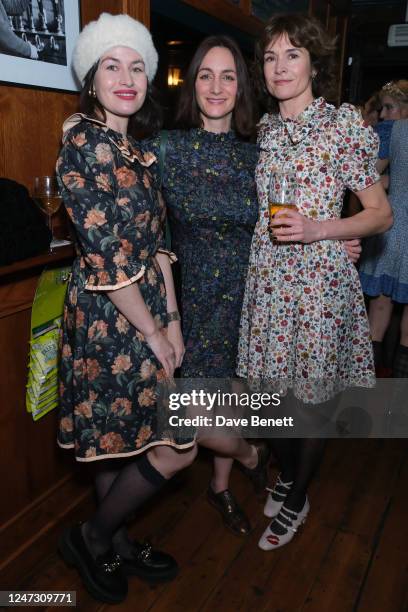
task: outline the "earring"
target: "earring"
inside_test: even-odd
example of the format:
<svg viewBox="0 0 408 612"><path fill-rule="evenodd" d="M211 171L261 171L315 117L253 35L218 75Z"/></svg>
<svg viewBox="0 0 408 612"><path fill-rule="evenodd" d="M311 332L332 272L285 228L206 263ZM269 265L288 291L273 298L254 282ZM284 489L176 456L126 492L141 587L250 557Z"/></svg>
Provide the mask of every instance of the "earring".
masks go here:
<svg viewBox="0 0 408 612"><path fill-rule="evenodd" d="M311 77L312 81L313 79L314 81L317 75L317 73L312 73Z"/></svg>
<svg viewBox="0 0 408 612"><path fill-rule="evenodd" d="M93 84L92 87L91 85L88 91L89 96L93 98L96 98L96 92L94 86Z"/></svg>

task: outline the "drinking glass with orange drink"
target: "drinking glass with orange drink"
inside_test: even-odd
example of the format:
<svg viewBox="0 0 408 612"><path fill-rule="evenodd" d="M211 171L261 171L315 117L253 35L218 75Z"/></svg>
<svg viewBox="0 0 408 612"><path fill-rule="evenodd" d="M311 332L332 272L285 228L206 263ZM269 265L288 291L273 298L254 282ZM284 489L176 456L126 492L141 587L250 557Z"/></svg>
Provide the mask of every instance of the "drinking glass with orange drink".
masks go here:
<svg viewBox="0 0 408 612"><path fill-rule="evenodd" d="M279 211L287 209L292 210L297 210L297 187L298 189L296 174L294 171L287 170L289 171L273 171L270 176L268 205L269 209L269 221L273 220L276 213ZM283 222L282 225L276 226L275 224L274 228L281 228L285 226ZM281 218L285 216L282 214Z"/></svg>

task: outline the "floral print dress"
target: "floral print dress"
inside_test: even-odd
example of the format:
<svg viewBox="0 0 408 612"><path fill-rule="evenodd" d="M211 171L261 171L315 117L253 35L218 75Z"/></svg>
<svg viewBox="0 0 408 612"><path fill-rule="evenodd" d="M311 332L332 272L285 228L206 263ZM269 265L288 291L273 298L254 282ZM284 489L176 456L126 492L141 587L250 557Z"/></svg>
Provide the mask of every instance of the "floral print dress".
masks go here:
<svg viewBox="0 0 408 612"><path fill-rule="evenodd" d="M159 328L166 332L166 293L162 273L154 255L163 250L163 221L165 213L148 167L156 161L153 154L141 154L135 142L110 129L101 122L78 115L72 117L69 124L74 126L66 132L62 149L56 166L65 206L76 232L79 253L74 262L65 303L60 370L60 401L58 443L65 448L74 448L78 462L139 454L154 445L165 444L186 449L194 440L178 440L176 432L159 433L156 398L156 385L163 377L164 371L140 332L117 310L106 293L137 282L142 295Z"/></svg>
<svg viewBox="0 0 408 612"><path fill-rule="evenodd" d="M238 374L251 380L278 383L280 389L292 388L295 396L306 403L324 402L348 386L373 386L375 382L369 327L357 270L349 259L342 241L328 240L305 244L276 244L271 241L268 229L268 190L269 178L274 169L296 169L298 185L297 208L302 214L316 221L340 218L345 187L355 191L363 190L378 180L375 165L378 147L377 138L372 130L364 126L360 114L352 106L344 104L337 110L319 97L295 120L284 120L278 115L265 115L261 120L258 141L261 151L256 173L260 213L252 244L241 323Z"/></svg>
<svg viewBox="0 0 408 612"><path fill-rule="evenodd" d="M182 324L186 350L181 369L181 376L195 378L227 378L235 376L240 318L252 235L257 218L258 206L254 176L258 152L255 144L242 141L234 131L217 134L198 127L188 130L169 131L161 183L169 217L173 249L179 260L181 276L181 299ZM159 158L160 136L145 142L144 146Z"/></svg>

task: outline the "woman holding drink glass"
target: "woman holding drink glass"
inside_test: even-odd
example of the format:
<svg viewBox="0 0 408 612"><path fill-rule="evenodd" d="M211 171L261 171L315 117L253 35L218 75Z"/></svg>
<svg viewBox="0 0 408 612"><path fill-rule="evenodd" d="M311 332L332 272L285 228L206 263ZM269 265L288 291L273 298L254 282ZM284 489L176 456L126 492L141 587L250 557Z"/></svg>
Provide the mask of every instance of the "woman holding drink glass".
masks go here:
<svg viewBox="0 0 408 612"><path fill-rule="evenodd" d="M347 255L342 240L356 238L384 231L392 224L392 214L376 170L377 140L371 128L365 127L357 110L346 104L337 109L320 97L332 84L332 61L334 42L316 20L302 15L278 15L270 19L257 46L257 80L271 110L261 119L258 141L261 150L256 175L260 212L253 239L241 323L238 366L238 374L251 380L290 389L304 410L311 404L308 414L312 416L324 411L337 393L351 385L369 387L375 384L371 341L365 307L357 272ZM265 505L265 515L275 518L260 539L259 546L267 551L288 543L309 512L307 487L323 453L324 439L272 439L271 445L282 472ZM363 211L348 219L340 219L344 191L348 188L355 192L363 207ZM283 201L297 207L275 212L274 206ZM268 205L270 201L272 214L269 218Z"/></svg>

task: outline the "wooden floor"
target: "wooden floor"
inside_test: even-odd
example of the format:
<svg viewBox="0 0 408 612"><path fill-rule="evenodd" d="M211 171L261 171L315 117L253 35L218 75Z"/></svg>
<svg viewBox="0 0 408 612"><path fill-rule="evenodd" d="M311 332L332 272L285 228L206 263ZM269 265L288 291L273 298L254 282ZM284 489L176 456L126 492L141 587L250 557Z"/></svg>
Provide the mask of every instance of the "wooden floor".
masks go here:
<svg viewBox="0 0 408 612"><path fill-rule="evenodd" d="M155 544L175 555L182 569L176 580L164 586L150 587L135 578L130 580L128 601L113 608L118 611L157 612L199 611L248 612L406 612L408 606L408 446L405 440L333 440L329 444L323 465L310 490L311 512L305 525L290 545L275 552L265 553L257 548L257 541L268 521L262 514L262 503L253 496L251 487L240 472L234 468L232 489L251 518L254 530L250 537L241 539L228 532L223 526L217 513L205 500L205 491L212 467L206 457L201 457L193 467L168 488L139 516L133 534L150 536ZM54 550L60 526L56 520L55 530L43 545L45 553L41 562L29 567L30 551L8 571L9 584L0 588L58 590L77 590L77 610L95 612L111 608L93 600L83 588L76 572L67 568ZM85 494L81 510L84 518L91 509L91 499Z"/></svg>

